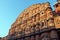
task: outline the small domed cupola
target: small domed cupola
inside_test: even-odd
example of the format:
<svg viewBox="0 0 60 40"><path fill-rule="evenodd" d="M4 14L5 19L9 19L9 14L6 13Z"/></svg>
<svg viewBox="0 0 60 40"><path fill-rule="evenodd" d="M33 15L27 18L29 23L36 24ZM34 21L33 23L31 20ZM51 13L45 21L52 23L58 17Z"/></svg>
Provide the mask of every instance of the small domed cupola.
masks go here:
<svg viewBox="0 0 60 40"><path fill-rule="evenodd" d="M57 0L57 1L54 6L56 14L60 14L60 0Z"/></svg>

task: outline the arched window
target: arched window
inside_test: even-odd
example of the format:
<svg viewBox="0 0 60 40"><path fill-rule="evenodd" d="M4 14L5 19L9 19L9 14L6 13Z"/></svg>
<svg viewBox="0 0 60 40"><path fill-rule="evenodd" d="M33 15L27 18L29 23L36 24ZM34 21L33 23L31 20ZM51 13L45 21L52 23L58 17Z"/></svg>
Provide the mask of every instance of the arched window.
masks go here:
<svg viewBox="0 0 60 40"><path fill-rule="evenodd" d="M48 33L43 33L41 36L41 40L51 40Z"/></svg>

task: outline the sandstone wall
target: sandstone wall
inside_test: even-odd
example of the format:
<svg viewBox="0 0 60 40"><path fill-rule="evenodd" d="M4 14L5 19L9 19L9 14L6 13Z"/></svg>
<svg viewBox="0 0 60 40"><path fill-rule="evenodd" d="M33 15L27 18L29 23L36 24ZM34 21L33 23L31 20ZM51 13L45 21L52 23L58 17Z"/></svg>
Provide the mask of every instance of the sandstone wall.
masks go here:
<svg viewBox="0 0 60 40"><path fill-rule="evenodd" d="M53 14L54 14L51 7L49 2L45 2L47 3L37 4L35 4L31 6L26 9L20 14L16 20L12 25L9 31L8 38L10 38L10 40L15 40L15 38L23 38L21 40L35 40L36 39L37 40L42 39L40 40L44 39L43 40L45 39L50 40L51 38L54 39L52 36L53 33L54 32L55 33L56 33L54 36L53 34L54 38L55 36L56 35L58 38L57 33L56 30L53 30L53 32L52 32L51 28L52 29L56 29L55 28L57 29L60 28L59 25L60 27L60 18L59 20L60 16L55 17ZM4 39L7 40L6 36ZM38 34L41 33L43 34ZM46 32L47 31L49 32ZM35 35L36 34L38 35ZM50 35L51 35L51 36L50 37ZM28 36L28 37L27 38L27 36ZM25 36L25 39L24 38ZM46 37L47 37L48 38L46 38ZM57 38L56 38L56 39L57 39Z"/></svg>

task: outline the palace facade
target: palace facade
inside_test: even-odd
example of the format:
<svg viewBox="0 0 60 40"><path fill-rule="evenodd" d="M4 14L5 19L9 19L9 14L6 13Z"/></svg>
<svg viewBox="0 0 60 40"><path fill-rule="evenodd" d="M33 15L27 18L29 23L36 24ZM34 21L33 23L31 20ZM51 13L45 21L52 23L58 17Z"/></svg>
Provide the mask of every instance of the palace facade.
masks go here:
<svg viewBox="0 0 60 40"><path fill-rule="evenodd" d="M2 40L59 40L60 38L60 1L58 0L57 1L57 2L54 6L55 10L53 11L51 7L49 2L44 3L40 4L41 3L37 4L34 4L26 9L20 14L16 20L12 25L7 36L1 39Z"/></svg>

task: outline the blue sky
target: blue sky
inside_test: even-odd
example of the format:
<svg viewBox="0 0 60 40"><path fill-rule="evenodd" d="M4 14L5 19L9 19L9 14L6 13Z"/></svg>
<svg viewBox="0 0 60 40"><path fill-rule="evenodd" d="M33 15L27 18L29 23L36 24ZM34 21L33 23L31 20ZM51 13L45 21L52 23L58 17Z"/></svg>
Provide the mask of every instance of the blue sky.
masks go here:
<svg viewBox="0 0 60 40"><path fill-rule="evenodd" d="M53 6L56 1L57 0L0 0L0 37L3 37L7 35L9 31L9 29L10 29L12 24L16 19L21 12L28 7L33 4L39 3L43 3L48 1L48 3L49 1L51 5L54 10Z"/></svg>

